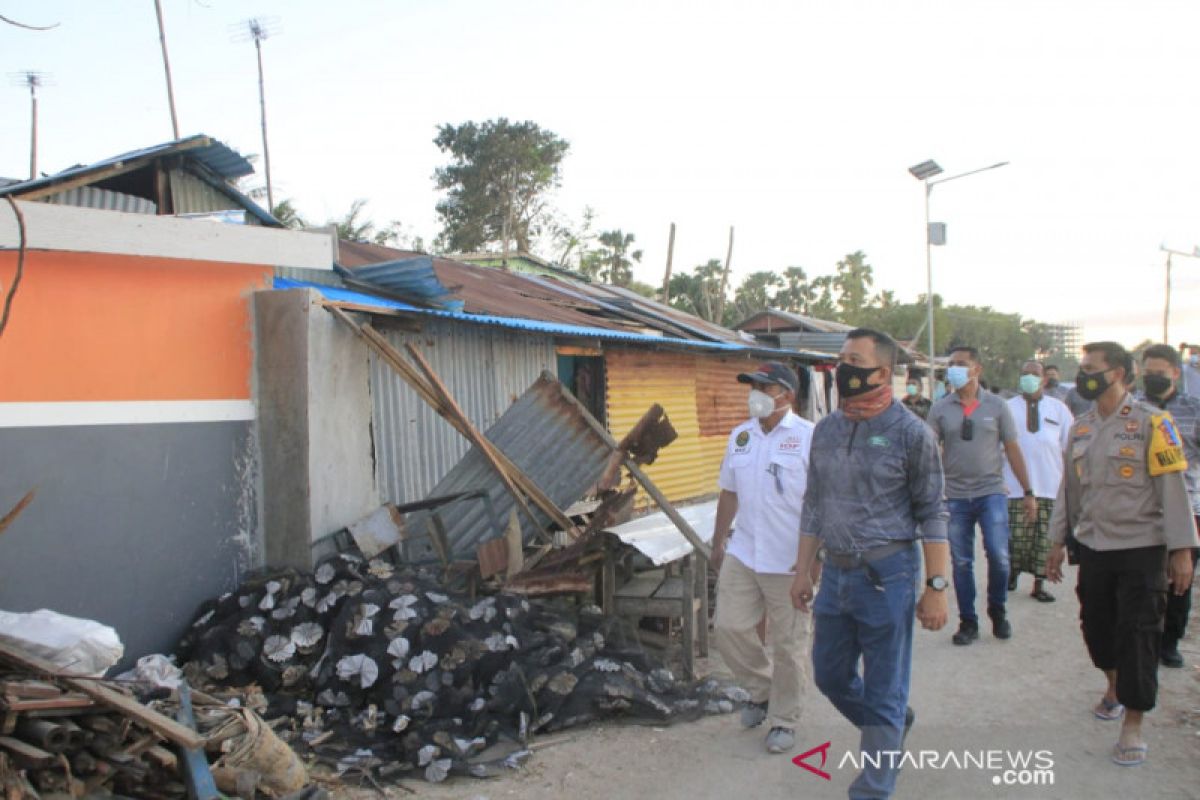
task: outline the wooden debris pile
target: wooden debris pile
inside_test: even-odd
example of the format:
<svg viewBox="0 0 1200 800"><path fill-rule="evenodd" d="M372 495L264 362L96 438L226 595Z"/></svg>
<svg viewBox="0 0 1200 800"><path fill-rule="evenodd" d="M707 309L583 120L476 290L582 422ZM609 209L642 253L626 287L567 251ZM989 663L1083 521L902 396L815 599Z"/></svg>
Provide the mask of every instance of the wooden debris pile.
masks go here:
<svg viewBox="0 0 1200 800"><path fill-rule="evenodd" d="M661 724L732 710L745 693L712 681L697 685L679 680L645 653L626 623L606 616L595 606L576 608L565 602L541 601L507 593L472 600L443 587L437 570L398 567L383 559L366 560L345 552L321 563L313 574L288 572L255 580L205 606L177 650L191 684L206 680L211 687L260 686L269 705L263 715L285 741L345 770L369 767L388 778L417 773L434 782L456 773L485 777L514 762L530 736L617 715ZM493 748L500 741L513 745L498 759Z"/></svg>
<svg viewBox="0 0 1200 800"><path fill-rule="evenodd" d="M0 797L33 797L57 793L78 798L101 790L138 798L184 798L188 792L181 776L175 746L197 748L204 742L198 733L141 704L131 695L99 680L59 676L55 667L10 646L0 646Z"/></svg>

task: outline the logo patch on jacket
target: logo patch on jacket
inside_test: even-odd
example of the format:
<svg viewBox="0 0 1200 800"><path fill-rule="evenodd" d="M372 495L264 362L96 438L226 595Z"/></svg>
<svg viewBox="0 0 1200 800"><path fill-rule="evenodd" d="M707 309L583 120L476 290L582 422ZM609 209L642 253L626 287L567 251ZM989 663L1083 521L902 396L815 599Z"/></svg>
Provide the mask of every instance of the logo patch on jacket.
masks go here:
<svg viewBox="0 0 1200 800"><path fill-rule="evenodd" d="M879 435L869 437L868 442L869 446L881 448L886 448L890 447L890 440L883 436Z"/></svg>
<svg viewBox="0 0 1200 800"><path fill-rule="evenodd" d="M1182 442L1172 417L1167 414L1157 414L1152 416L1149 462L1148 466L1151 476L1157 476L1173 472L1180 472L1187 470L1187 463L1182 447Z"/></svg>

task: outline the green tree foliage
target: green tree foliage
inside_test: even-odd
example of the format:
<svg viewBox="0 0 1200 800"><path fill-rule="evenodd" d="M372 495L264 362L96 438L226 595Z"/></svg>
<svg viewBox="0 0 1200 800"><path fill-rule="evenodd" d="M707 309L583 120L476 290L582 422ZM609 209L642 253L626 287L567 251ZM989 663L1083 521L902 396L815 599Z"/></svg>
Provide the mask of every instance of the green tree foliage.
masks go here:
<svg viewBox="0 0 1200 800"><path fill-rule="evenodd" d="M559 184L561 163L569 148L569 143L530 121L513 123L504 118L482 122L467 122L457 126L449 124L440 125L434 143L451 159L450 163L435 170L435 184L447 194L437 205L436 210L444 225L436 243L442 249L461 252L476 251L496 242L506 251L510 243L519 251L529 251L544 211L546 194Z"/></svg>
<svg viewBox="0 0 1200 800"><path fill-rule="evenodd" d="M670 282L670 305L709 321L714 321L720 288L723 263L720 259L711 259L704 264L696 266L690 273L680 272L673 275Z"/></svg>
<svg viewBox="0 0 1200 800"><path fill-rule="evenodd" d="M630 250L635 240L634 234L615 229L598 234L597 241L600 246L596 252L600 267L599 276L607 282L619 286L628 286L632 279L632 267L634 262L640 262L643 254L641 250Z"/></svg>
<svg viewBox="0 0 1200 800"><path fill-rule="evenodd" d="M866 256L861 250L848 254L836 264L836 273L831 284L839 293L837 302L842 322L858 325L867 307L871 289L874 283L872 267L866 263Z"/></svg>
<svg viewBox="0 0 1200 800"><path fill-rule="evenodd" d="M827 275L814 278L811 284L814 298L809 305L809 315L819 319L832 320L838 320L839 316L833 292L835 287L835 277Z"/></svg>
<svg viewBox="0 0 1200 800"><path fill-rule="evenodd" d="M335 227L339 239L356 242L361 242L424 252L425 248L423 239L407 230L399 220L394 220L381 227L367 217L364 212L368 202L365 198L353 201L349 210L339 219L327 220L326 225Z"/></svg>
<svg viewBox="0 0 1200 800"><path fill-rule="evenodd" d="M303 229L309 225L299 212L295 205L293 200L289 198L283 200L279 203L271 210L271 214L287 228L296 229Z"/></svg>
<svg viewBox="0 0 1200 800"><path fill-rule="evenodd" d="M775 295L773 302L776 307L789 312L800 314L808 314L809 305L815 300L815 295L804 268L797 266L785 268L782 278L785 287Z"/></svg>
<svg viewBox="0 0 1200 800"><path fill-rule="evenodd" d="M757 271L747 276L736 290L733 303L736 320L743 320L760 311L775 306L778 292L786 286L784 279L772 271Z"/></svg>

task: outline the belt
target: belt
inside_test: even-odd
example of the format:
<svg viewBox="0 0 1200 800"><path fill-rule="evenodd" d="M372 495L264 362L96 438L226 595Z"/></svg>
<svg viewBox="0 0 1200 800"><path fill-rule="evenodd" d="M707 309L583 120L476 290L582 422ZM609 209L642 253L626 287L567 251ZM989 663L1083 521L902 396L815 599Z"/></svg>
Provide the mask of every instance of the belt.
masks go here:
<svg viewBox="0 0 1200 800"><path fill-rule="evenodd" d="M840 554L826 551L824 555L824 561L841 569L852 569L860 567L902 551L913 546L913 540L899 540L887 544L874 547L864 551Z"/></svg>

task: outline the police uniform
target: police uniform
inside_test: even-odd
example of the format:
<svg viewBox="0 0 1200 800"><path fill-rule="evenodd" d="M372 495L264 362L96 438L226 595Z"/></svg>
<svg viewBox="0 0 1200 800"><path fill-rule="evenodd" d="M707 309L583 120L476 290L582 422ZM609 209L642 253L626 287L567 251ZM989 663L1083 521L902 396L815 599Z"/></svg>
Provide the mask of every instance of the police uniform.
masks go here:
<svg viewBox="0 0 1200 800"><path fill-rule="evenodd" d="M1106 419L1094 407L1076 419L1064 457L1064 477L1057 496L1050 525L1052 542L1062 545L1072 530L1079 545L1079 571L1077 588L1084 639L1096 668L1117 671L1117 699L1129 709L1146 712L1155 706L1159 652L1167 594L1167 552L1194 547L1198 543L1183 475L1187 467L1179 433L1170 414L1126 395Z"/></svg>
<svg viewBox="0 0 1200 800"><path fill-rule="evenodd" d="M719 476L719 487L738 496L737 514L720 571L713 640L737 682L749 691L753 702L767 702L772 727L797 728L808 659L808 618L793 607L790 592L799 539L801 509L806 486L813 424L790 411L768 432L763 432L760 420L752 419L732 430ZM766 612L772 655L769 659L755 629Z"/></svg>

